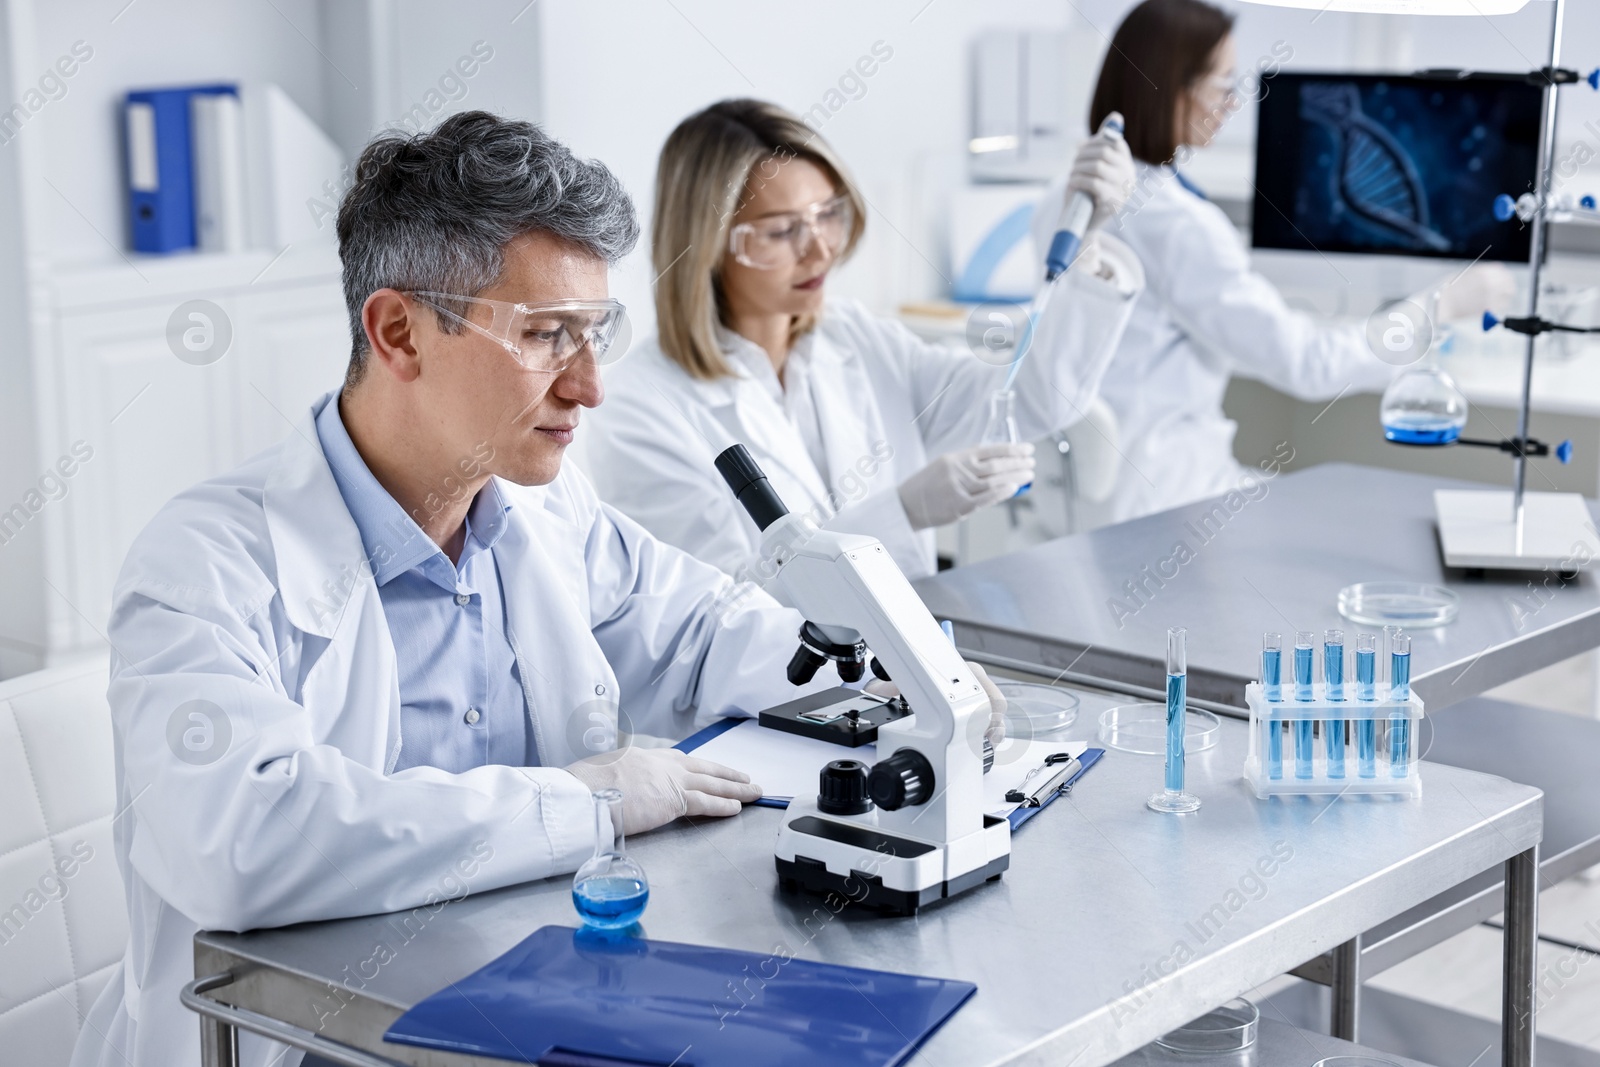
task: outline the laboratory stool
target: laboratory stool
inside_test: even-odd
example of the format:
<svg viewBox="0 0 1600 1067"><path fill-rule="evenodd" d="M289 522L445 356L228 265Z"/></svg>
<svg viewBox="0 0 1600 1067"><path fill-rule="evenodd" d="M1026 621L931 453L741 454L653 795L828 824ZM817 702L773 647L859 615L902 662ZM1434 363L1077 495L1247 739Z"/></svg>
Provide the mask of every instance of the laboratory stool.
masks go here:
<svg viewBox="0 0 1600 1067"><path fill-rule="evenodd" d="M66 1067L82 1021L125 953L128 934L125 899L112 842L112 822L116 807L112 725L106 697L107 668L102 656L93 664L39 672L0 682L0 1061L33 1067Z"/></svg>

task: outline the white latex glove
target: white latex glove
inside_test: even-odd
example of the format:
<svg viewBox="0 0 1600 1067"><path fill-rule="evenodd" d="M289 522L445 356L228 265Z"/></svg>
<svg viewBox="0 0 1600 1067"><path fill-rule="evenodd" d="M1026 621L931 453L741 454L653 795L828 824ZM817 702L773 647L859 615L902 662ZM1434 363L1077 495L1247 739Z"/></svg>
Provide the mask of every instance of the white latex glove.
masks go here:
<svg viewBox="0 0 1600 1067"><path fill-rule="evenodd" d="M1443 279L1438 294L1438 305L1435 316L1440 324L1465 319L1480 319L1486 309L1502 316L1509 311L1516 294L1516 281L1508 268L1503 263L1480 263L1469 267L1453 280Z"/></svg>
<svg viewBox="0 0 1600 1067"><path fill-rule="evenodd" d="M1090 224L1090 232L1096 230L1123 208L1134 189L1136 174L1132 154L1125 141L1110 141L1096 136L1085 142L1076 155L1066 187L1066 200L1062 205L1063 211L1075 192L1082 191L1093 197L1095 207Z"/></svg>
<svg viewBox="0 0 1600 1067"><path fill-rule="evenodd" d="M583 759L564 768L594 792L611 787L623 791L623 831L627 836L656 828L682 816L730 816L740 813L741 805L761 799L762 789L739 771L671 749L627 748Z"/></svg>
<svg viewBox="0 0 1600 1067"><path fill-rule="evenodd" d="M1032 481L1034 474L1033 444L986 444L945 454L935 459L900 485L899 497L912 528L917 530L946 525L982 508L1011 497L1023 485Z"/></svg>
<svg viewBox="0 0 1600 1067"><path fill-rule="evenodd" d="M990 714L989 723L984 736L996 748L1005 738L1005 713L1007 709L1007 701L981 665L967 660L967 665L972 671L985 692L990 702Z"/></svg>

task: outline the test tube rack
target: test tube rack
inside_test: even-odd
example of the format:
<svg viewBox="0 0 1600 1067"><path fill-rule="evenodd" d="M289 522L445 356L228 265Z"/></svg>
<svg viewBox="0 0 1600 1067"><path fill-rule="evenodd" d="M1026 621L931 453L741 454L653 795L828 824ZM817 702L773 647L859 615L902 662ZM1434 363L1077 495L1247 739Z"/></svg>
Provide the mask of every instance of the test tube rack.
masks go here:
<svg viewBox="0 0 1600 1067"><path fill-rule="evenodd" d="M1293 684L1283 685L1285 699L1268 702L1260 682L1250 682L1245 690L1250 716L1249 748L1243 775L1259 799L1277 795L1332 794L1384 794L1420 798L1422 793L1417 746L1424 704L1414 693L1403 699L1391 698L1388 685L1377 684L1378 700L1358 700L1350 696L1353 686L1345 683L1346 700L1328 700L1325 682L1314 682L1311 700L1292 699ZM1338 745L1336 731L1343 731L1343 744Z"/></svg>

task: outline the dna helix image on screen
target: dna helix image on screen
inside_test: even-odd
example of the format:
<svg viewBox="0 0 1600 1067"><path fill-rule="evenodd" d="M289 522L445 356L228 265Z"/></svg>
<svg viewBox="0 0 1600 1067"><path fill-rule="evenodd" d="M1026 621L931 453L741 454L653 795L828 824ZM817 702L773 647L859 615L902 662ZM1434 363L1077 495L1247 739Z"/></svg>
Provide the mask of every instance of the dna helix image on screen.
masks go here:
<svg viewBox="0 0 1600 1067"><path fill-rule="evenodd" d="M1452 80L1424 76L1319 74L1283 73L1265 82L1258 114L1257 178L1252 231L1253 247L1525 262L1529 250L1527 227L1505 227L1496 221L1492 205L1501 191L1532 189L1536 174L1540 98L1538 88L1509 76L1476 74Z"/></svg>

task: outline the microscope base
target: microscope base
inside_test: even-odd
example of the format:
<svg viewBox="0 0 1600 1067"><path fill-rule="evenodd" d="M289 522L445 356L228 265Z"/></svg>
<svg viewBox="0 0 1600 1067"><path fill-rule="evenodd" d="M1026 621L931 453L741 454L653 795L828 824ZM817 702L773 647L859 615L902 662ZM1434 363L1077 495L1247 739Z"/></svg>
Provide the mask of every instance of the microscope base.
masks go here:
<svg viewBox="0 0 1600 1067"><path fill-rule="evenodd" d="M895 837L870 828L804 814L785 824L775 862L781 887L843 899L847 903L895 916L912 916L922 907L999 878L1009 866L1009 823L986 815L982 833L986 844L984 860L971 869L945 877L945 849L931 843ZM792 858L784 857L785 845L794 852Z"/></svg>

